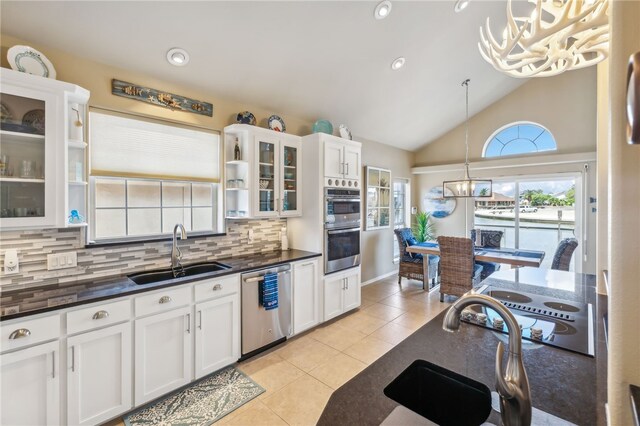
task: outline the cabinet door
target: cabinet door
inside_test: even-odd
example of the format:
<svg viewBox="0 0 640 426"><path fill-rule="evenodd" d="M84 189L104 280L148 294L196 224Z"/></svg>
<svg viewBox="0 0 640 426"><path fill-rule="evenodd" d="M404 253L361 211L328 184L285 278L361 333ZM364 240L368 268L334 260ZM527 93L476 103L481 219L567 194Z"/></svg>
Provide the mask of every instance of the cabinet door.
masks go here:
<svg viewBox="0 0 640 426"><path fill-rule="evenodd" d="M254 217L277 217L280 206L279 169L279 140L273 137L255 136L256 162L256 167L255 174L257 182L255 182L256 194L254 205Z"/></svg>
<svg viewBox="0 0 640 426"><path fill-rule="evenodd" d="M298 263L294 265L293 278L293 324L294 334L297 334L318 324L319 320L318 304L318 262L315 260L304 263Z"/></svg>
<svg viewBox="0 0 640 426"><path fill-rule="evenodd" d="M190 307L186 307L136 320L135 327L135 405L140 405L151 400L191 381L192 354L191 333L192 329Z"/></svg>
<svg viewBox="0 0 640 426"><path fill-rule="evenodd" d="M350 179L360 179L361 167L361 150L359 147L345 146L344 156L345 170L345 178Z"/></svg>
<svg viewBox="0 0 640 426"><path fill-rule="evenodd" d="M324 282L324 320L326 321L341 314L343 311L342 306L343 295L346 284L343 274L336 277L326 276Z"/></svg>
<svg viewBox="0 0 640 426"><path fill-rule="evenodd" d="M132 382L131 359L132 352L131 329L131 322L121 324L71 337L67 340L67 352L68 360L67 365L68 423L75 425L96 424L128 411L132 406Z"/></svg>
<svg viewBox="0 0 640 426"><path fill-rule="evenodd" d="M329 141L324 141L324 177L342 178L344 173L343 154L343 144Z"/></svg>
<svg viewBox="0 0 640 426"><path fill-rule="evenodd" d="M237 361L240 355L240 321L239 296L237 293L196 305L195 362L195 373L196 379L204 376Z"/></svg>
<svg viewBox="0 0 640 426"><path fill-rule="evenodd" d="M57 203L57 190L63 196L65 190L59 191L59 185L64 186L65 182L59 178L61 165L57 164L56 157L60 120L57 114L59 100L56 96L38 91L13 86L9 82L2 87L2 101L12 116L1 123L0 134L2 141L2 151L0 155L0 207L1 227L52 227L56 225Z"/></svg>
<svg viewBox="0 0 640 426"><path fill-rule="evenodd" d="M343 302L343 312L346 312L355 308L359 307L361 303L361 299L360 278L359 272L355 272L354 274L350 275L345 278L346 284L344 291Z"/></svg>
<svg viewBox="0 0 640 426"><path fill-rule="evenodd" d="M1 388L0 411L0 425L60 425L59 386L59 342L55 341L0 356L1 369L0 374Z"/></svg>
<svg viewBox="0 0 640 426"><path fill-rule="evenodd" d="M281 156L280 160L281 168L280 174L281 178L280 185L281 190L280 195L280 216L298 216L302 214L301 197L301 181L302 173L300 168L302 164L300 144L300 140L290 140L282 139L280 146L280 150Z"/></svg>

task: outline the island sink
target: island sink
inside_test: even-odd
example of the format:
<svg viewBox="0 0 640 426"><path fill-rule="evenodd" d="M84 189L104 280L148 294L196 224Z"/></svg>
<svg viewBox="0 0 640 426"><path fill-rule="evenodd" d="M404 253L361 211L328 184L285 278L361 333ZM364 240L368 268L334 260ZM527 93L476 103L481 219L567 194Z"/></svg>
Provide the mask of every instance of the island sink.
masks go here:
<svg viewBox="0 0 640 426"><path fill-rule="evenodd" d="M217 262L209 262L207 263L203 263L188 265L183 267L184 274L176 276L171 268L168 269L138 273L127 276L138 285L142 285L193 276L220 271L231 269L230 266Z"/></svg>
<svg viewBox="0 0 640 426"><path fill-rule="evenodd" d="M442 426L452 425L461 426L478 426L485 422L491 412L491 391L486 385L454 372L424 360L416 360L384 389L384 394L390 398L431 421Z"/></svg>

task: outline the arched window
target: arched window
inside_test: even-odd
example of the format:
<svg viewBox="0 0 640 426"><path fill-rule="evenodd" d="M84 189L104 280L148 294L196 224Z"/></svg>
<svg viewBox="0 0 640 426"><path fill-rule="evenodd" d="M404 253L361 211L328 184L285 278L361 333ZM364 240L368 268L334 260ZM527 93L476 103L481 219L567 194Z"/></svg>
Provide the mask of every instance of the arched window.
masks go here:
<svg viewBox="0 0 640 426"><path fill-rule="evenodd" d="M545 151L553 151L558 149L554 138L548 129L538 124L530 122L516 122L503 127L495 132L486 142L483 151L483 157L496 157L534 153Z"/></svg>

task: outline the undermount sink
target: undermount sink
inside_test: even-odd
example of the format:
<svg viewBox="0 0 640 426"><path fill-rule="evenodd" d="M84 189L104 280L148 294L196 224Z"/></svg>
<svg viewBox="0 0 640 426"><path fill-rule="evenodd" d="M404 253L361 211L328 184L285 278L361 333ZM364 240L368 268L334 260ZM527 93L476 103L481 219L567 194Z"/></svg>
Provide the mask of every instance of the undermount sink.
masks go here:
<svg viewBox="0 0 640 426"><path fill-rule="evenodd" d="M384 389L384 394L395 401L433 422L441 426L451 425L462 426L480 425L485 422L491 412L491 391L486 385L459 374L423 360L416 360Z"/></svg>
<svg viewBox="0 0 640 426"><path fill-rule="evenodd" d="M181 278L193 276L230 269L230 266L217 262L210 262L206 263L202 263L189 265L183 267L184 271L184 276L176 277L171 269L168 269L138 273L127 276L138 285L142 285Z"/></svg>

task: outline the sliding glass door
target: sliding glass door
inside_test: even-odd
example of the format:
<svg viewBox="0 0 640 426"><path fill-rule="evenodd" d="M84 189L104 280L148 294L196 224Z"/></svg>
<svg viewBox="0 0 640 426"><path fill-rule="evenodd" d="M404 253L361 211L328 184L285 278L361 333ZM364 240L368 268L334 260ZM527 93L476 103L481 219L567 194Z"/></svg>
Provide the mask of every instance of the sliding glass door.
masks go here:
<svg viewBox="0 0 640 426"><path fill-rule="evenodd" d="M578 176L554 176L545 177L522 177L504 180L494 180L492 197L487 199L477 199L475 203L474 229L503 230L502 247L526 249L544 251L546 255L541 267L550 268L557 245L561 239L573 237L580 239L580 198L575 195L581 180ZM576 270L576 259L580 250L576 250L571 262L570 270Z"/></svg>

